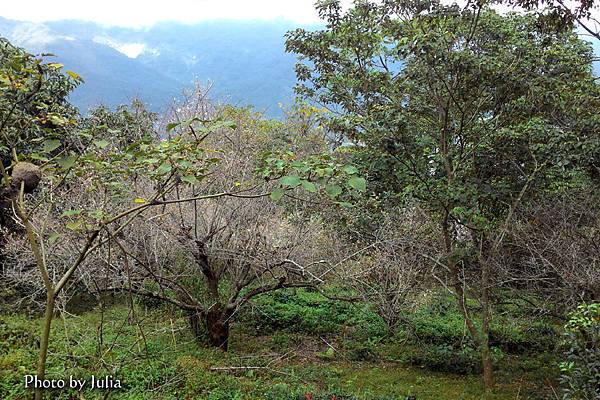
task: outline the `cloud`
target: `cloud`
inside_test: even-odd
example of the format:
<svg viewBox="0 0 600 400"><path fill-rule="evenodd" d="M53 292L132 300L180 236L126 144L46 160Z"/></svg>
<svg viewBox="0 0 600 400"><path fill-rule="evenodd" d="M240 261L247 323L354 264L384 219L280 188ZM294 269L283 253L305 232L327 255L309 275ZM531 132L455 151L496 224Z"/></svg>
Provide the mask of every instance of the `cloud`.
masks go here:
<svg viewBox="0 0 600 400"><path fill-rule="evenodd" d="M101 44L107 45L124 54L130 58L136 58L142 53L147 50L147 45L143 43L126 43L120 42L112 38L104 36L97 36L93 38L94 42Z"/></svg>
<svg viewBox="0 0 600 400"><path fill-rule="evenodd" d="M318 14L314 6L316 0L152 0L108 0L98 1L62 0L31 0L27 1L5 1L0 10L1 17L23 21L40 22L72 19L96 22L103 25L141 28L151 26L160 21L176 21L184 23L193 23L206 20L221 19L261 19L265 20L281 18L300 23L310 23L319 22ZM467 0L441 0L446 3L456 2L463 6ZM352 4L353 0L341 0L343 7L347 8ZM596 18L600 18L600 11L597 7L592 13ZM573 0L566 3L573 4Z"/></svg>
<svg viewBox="0 0 600 400"><path fill-rule="evenodd" d="M20 23L8 34L9 38L17 45L33 49L37 49L60 40L67 40L71 41L76 39L69 36L55 35L45 24L31 23Z"/></svg>

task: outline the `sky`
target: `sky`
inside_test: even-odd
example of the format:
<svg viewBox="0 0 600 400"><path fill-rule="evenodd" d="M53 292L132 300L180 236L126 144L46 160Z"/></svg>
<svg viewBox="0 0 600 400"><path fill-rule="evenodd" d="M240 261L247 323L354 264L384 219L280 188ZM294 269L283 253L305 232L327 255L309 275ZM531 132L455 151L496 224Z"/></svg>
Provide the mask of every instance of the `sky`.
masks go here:
<svg viewBox="0 0 600 400"><path fill-rule="evenodd" d="M160 21L176 21L184 23L193 23L205 20L218 19L275 19L280 18L300 23L315 23L320 21L314 6L315 0L112 0L92 1L70 0L30 0L8 1L4 0L0 12L1 17L15 20L37 22L71 19L90 21L105 25L141 28L151 26ZM341 0L345 9L351 4L353 0ZM448 3L456 1L460 4L464 4L466 0L441 0ZM600 10L596 9L592 14L600 20ZM567 0L566 4L574 4L575 0Z"/></svg>
<svg viewBox="0 0 600 400"><path fill-rule="evenodd" d="M106 25L134 27L150 26L160 21L170 20L189 23L212 19L272 19L281 18L301 23L311 23L320 21L313 5L316 0L112 0L92 1L70 0L23 0L19 1L4 1L0 10L0 16L10 19L35 22L70 19L75 19L91 21ZM349 4L352 0L343 0L342 3Z"/></svg>

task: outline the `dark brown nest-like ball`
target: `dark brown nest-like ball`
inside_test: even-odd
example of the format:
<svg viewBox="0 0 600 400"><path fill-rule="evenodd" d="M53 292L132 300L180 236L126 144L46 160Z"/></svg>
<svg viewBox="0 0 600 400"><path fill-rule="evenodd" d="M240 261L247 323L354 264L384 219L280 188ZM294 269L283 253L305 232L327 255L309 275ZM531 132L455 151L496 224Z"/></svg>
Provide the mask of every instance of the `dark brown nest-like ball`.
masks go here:
<svg viewBox="0 0 600 400"><path fill-rule="evenodd" d="M23 181L24 183L24 190L26 193L30 193L34 191L37 187L42 177L42 173L39 167L31 163L25 162L19 162L13 167L11 176L12 180L12 184L15 189L19 190Z"/></svg>

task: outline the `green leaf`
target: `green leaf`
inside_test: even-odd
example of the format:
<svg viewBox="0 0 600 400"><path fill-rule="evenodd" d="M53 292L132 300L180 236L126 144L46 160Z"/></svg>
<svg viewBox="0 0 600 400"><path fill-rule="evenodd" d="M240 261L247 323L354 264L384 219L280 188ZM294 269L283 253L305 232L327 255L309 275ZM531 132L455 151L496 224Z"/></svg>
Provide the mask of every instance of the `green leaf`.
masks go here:
<svg viewBox="0 0 600 400"><path fill-rule="evenodd" d="M338 196L342 193L343 190L341 189L343 188L338 185L327 185L325 188L326 193L331 197L334 198Z"/></svg>
<svg viewBox="0 0 600 400"><path fill-rule="evenodd" d="M104 211L100 209L95 209L97 210L90 211L88 214L93 218L98 221L102 220L105 216L105 215Z"/></svg>
<svg viewBox="0 0 600 400"><path fill-rule="evenodd" d="M180 123L171 123L167 124L166 128L167 132L169 132L171 131L180 125Z"/></svg>
<svg viewBox="0 0 600 400"><path fill-rule="evenodd" d="M358 169L355 166L351 165L347 165L342 168L343 172L349 175L352 175L358 173Z"/></svg>
<svg viewBox="0 0 600 400"><path fill-rule="evenodd" d="M101 140L94 141L94 143L98 148L103 149L107 147L110 143L107 141L103 139Z"/></svg>
<svg viewBox="0 0 600 400"><path fill-rule="evenodd" d="M170 164L165 162L166 163L163 163L157 168L156 173L160 175L164 175L171 172L172 168L172 167Z"/></svg>
<svg viewBox="0 0 600 400"><path fill-rule="evenodd" d="M349 186L356 190L361 192L365 192L366 190L366 181L364 178L360 177L352 177L347 182Z"/></svg>
<svg viewBox="0 0 600 400"><path fill-rule="evenodd" d="M221 128L223 128L236 129L237 127L236 123L234 121L228 120L223 120L225 121L220 121L215 123L211 128L214 130ZM197 120L201 121L202 120L197 119Z"/></svg>
<svg viewBox="0 0 600 400"><path fill-rule="evenodd" d="M61 215L61 217L67 217L79 215L81 214L82 210L66 210L68 211L64 211Z"/></svg>
<svg viewBox="0 0 600 400"><path fill-rule="evenodd" d="M309 181L304 180L303 179L301 183L303 188L309 192L311 192L313 193L317 191L317 188L315 184Z"/></svg>
<svg viewBox="0 0 600 400"><path fill-rule="evenodd" d="M48 162L48 158L41 155L42 154L36 153L30 153L29 156L29 158L36 160L38 160L44 162ZM1 147L0 150L2 150Z"/></svg>
<svg viewBox="0 0 600 400"><path fill-rule="evenodd" d="M350 208L354 207L353 204L352 204L348 202L338 202L337 204L345 208Z"/></svg>
<svg viewBox="0 0 600 400"><path fill-rule="evenodd" d="M49 235L48 239L50 244L52 244L56 242L59 239L60 235L58 233L54 232L53 232Z"/></svg>
<svg viewBox="0 0 600 400"><path fill-rule="evenodd" d="M134 203L139 204L145 204L147 201L145 199L141 198L135 198L133 201Z"/></svg>
<svg viewBox="0 0 600 400"><path fill-rule="evenodd" d="M193 164L187 160L183 159L181 159L177 161L177 163L180 167L188 169L193 167Z"/></svg>
<svg viewBox="0 0 600 400"><path fill-rule="evenodd" d="M69 169L75 166L76 165L76 161L77 159L73 156L68 155L70 156L65 156L57 160L58 165L64 169Z"/></svg>
<svg viewBox="0 0 600 400"><path fill-rule="evenodd" d="M305 167L307 165L302 161L292 161L294 162L290 163L290 166L296 169L300 169Z"/></svg>
<svg viewBox="0 0 600 400"><path fill-rule="evenodd" d="M83 221L82 219L78 219L78 220L71 222L68 223L64 226L68 229L74 231L76 231L80 229L82 225Z"/></svg>
<svg viewBox="0 0 600 400"><path fill-rule="evenodd" d="M58 126L63 126L68 124L69 123L69 119L59 115L50 115L50 117L49 117L52 123Z"/></svg>
<svg viewBox="0 0 600 400"><path fill-rule="evenodd" d="M285 194L285 190L282 188L277 188L271 192L270 198L275 201L279 201L284 195Z"/></svg>
<svg viewBox="0 0 600 400"><path fill-rule="evenodd" d="M301 180L298 176L292 175L288 176L286 176L281 179L281 184L285 186L291 187L295 187L301 184Z"/></svg>
<svg viewBox="0 0 600 400"><path fill-rule="evenodd" d="M187 175L182 178L182 181L188 183L192 185L198 185L200 182L195 175Z"/></svg>
<svg viewBox="0 0 600 400"><path fill-rule="evenodd" d="M48 140L44 141L43 146L43 150L41 150L45 153L49 153L55 150L61 146L61 142L58 140L54 139L52 140Z"/></svg>

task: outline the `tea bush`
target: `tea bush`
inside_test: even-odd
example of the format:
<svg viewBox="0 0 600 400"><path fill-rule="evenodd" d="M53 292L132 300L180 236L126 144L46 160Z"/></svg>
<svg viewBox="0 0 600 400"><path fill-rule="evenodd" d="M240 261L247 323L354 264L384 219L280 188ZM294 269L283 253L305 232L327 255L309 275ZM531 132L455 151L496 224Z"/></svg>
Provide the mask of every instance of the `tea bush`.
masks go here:
<svg viewBox="0 0 600 400"><path fill-rule="evenodd" d="M565 339L563 345L565 361L560 364L561 374L561 382L564 387L564 400L583 400L600 398L600 303L582 305L573 313L565 327Z"/></svg>

